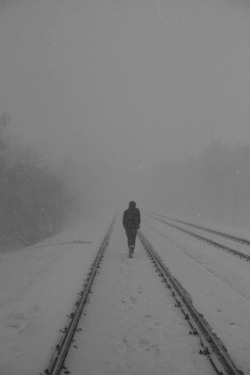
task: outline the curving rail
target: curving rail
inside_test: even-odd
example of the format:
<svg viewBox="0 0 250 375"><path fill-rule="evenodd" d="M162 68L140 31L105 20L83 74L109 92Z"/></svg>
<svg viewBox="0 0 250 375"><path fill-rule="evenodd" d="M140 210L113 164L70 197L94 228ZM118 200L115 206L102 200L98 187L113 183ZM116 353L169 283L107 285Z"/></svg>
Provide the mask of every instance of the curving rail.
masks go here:
<svg viewBox="0 0 250 375"><path fill-rule="evenodd" d="M172 295L176 302L175 306L179 308L183 314L191 329L190 334L192 334L199 337L202 348L200 354L206 355L215 371L219 375L244 375L242 371L238 368L230 357L225 346L219 338L213 332L207 321L205 319L202 314L199 313L193 305L190 296L177 279L176 279L165 265L160 257L154 249L151 243L146 238L140 230L138 234L144 247L162 279L166 283L166 287L172 291Z"/></svg>

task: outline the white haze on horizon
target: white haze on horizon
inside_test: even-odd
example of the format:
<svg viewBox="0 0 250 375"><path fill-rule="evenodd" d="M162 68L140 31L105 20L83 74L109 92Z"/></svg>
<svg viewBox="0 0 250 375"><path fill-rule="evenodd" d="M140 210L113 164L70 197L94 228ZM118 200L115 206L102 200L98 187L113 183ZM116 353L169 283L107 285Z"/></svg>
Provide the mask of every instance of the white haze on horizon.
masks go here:
<svg viewBox="0 0 250 375"><path fill-rule="evenodd" d="M101 176L102 187L109 200L117 202L121 195L125 200L135 199L142 204L146 201L146 191L154 165L163 160L185 159L199 154L213 138L220 138L226 142L242 141L250 143L250 78L249 74L250 58L250 6L248 1L204 0L178 0L170 2L163 0L93 0L89 1L71 0L1 0L0 8L0 113L6 112L10 114L12 131L24 140L33 144L54 160L68 155L81 167L84 182L84 165L93 169L93 173Z"/></svg>

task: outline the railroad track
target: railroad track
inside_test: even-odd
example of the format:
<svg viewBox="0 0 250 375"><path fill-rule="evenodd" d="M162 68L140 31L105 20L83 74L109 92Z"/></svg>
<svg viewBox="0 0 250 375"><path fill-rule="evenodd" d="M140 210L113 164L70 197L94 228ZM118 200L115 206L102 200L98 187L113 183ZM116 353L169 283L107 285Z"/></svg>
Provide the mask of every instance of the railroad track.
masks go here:
<svg viewBox="0 0 250 375"><path fill-rule="evenodd" d="M221 232L214 229L209 228L196 224L185 221L184 220L176 219L166 216L158 214L156 215L159 216L164 217L166 218L173 221L178 222L185 225L200 229L207 232L226 238L236 242L244 244L248 246L250 246L250 240L226 233Z"/></svg>
<svg viewBox="0 0 250 375"><path fill-rule="evenodd" d="M147 214L145 215L153 218L171 227L179 230L194 237L207 243L215 247L222 249L222 250L227 252L248 262L250 261L250 255L248 255L231 247L227 246L215 241L208 238L202 235L193 232L189 230L179 226L176 224L171 223L167 221L167 218L163 219L159 218L157 214L157 216L151 214ZM225 233L224 237L228 237ZM172 219L169 220L173 220L177 221L178 220Z"/></svg>
<svg viewBox="0 0 250 375"><path fill-rule="evenodd" d="M177 279L176 279L165 265L160 257L155 250L152 245L146 238L142 232L140 231L138 235L149 257L153 263L157 271L161 277L167 288L171 290L172 296L175 300L175 306L179 308L183 314L190 327L190 334L197 336L199 338L202 349L200 350L200 354L206 355L216 373L220 375L244 375L242 371L238 368L230 357L225 346L219 338L213 332L207 321L205 319L202 314L199 313L193 305L190 296Z"/></svg>
<svg viewBox="0 0 250 375"><path fill-rule="evenodd" d="M77 298L72 312L68 316L69 319L67 324L61 332L62 334L56 346L51 358L49 365L45 370L43 374L46 375L59 375L63 369L65 374L69 373L64 365L65 360L68 352L73 341L74 335L78 330L77 326L82 315L84 307L88 301L88 300L94 280L100 266L112 232L116 217L116 214L114 218L109 227L96 256L90 268L87 278L84 282L82 289Z"/></svg>
<svg viewBox="0 0 250 375"><path fill-rule="evenodd" d="M191 297L178 281L174 277L165 265L150 243L146 238L141 231L138 234L143 246L157 271L171 293L175 301L175 306L179 308L183 314L185 319L190 327L190 334L195 336L199 339L201 346L200 354L206 356L210 362L215 372L220 375L244 375L242 371L236 366L228 354L227 350L222 342L213 332L211 328L204 318L195 308L192 303ZM51 358L49 365L44 371L43 375L59 375L63 372L65 374L71 374L65 365L67 355L74 341L74 334L82 329L77 327L82 314L83 316L84 307L88 301L92 286L96 275L99 269L113 229L115 217L106 234L98 252L92 264L82 289L78 296L73 309L69 317L68 325L61 331L62 334L56 346Z"/></svg>

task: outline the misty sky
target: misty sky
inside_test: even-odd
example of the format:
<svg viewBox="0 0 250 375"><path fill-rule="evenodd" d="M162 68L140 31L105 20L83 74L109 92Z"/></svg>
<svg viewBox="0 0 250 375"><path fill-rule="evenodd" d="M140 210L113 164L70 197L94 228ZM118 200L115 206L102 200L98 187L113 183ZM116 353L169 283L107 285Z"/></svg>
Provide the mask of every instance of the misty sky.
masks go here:
<svg viewBox="0 0 250 375"><path fill-rule="evenodd" d="M91 160L108 164L119 173L134 176L139 173L147 175L150 166L157 160L184 158L194 155L203 150L211 138L218 137L228 142L239 141L250 142L250 1L244 0L66 0L0 0L0 112L10 112L12 129L24 138L38 144L51 155L63 153L71 154L76 160Z"/></svg>

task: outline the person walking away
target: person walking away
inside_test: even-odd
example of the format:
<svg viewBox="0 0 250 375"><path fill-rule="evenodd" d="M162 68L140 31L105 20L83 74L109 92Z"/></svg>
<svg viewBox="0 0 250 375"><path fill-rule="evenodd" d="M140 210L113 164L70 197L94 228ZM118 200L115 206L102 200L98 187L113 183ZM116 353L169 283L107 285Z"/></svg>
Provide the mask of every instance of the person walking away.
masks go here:
<svg viewBox="0 0 250 375"><path fill-rule="evenodd" d="M134 251L137 232L140 227L141 218L140 215L140 211L136 206L136 202L130 200L128 209L125 210L123 216L123 225L125 229L127 237L128 242L129 254L129 258L132 258L133 256Z"/></svg>

